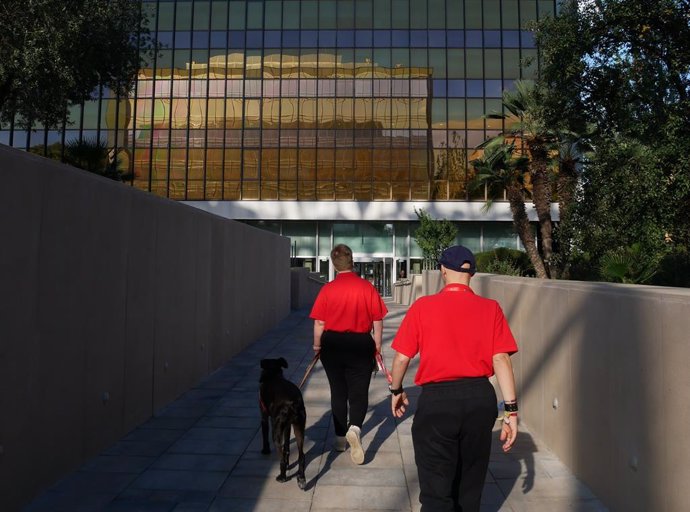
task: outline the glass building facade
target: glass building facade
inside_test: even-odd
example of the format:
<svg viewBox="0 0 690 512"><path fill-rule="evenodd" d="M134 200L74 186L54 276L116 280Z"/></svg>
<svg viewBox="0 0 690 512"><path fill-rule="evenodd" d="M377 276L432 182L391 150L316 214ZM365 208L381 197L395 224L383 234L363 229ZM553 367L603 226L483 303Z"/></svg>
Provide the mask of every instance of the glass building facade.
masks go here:
<svg viewBox="0 0 690 512"><path fill-rule="evenodd" d="M257 225L292 237L295 258L318 271L333 242L350 243L361 258L391 258L389 275L408 269L421 254L411 238L417 206L434 212L434 205L448 203L440 213L460 226L459 241L478 251L498 246L518 247L517 237L512 234L508 208L488 219L475 205L485 200L483 191L470 191L472 149L502 129L502 121L484 118L487 113L501 110L501 95L516 79L534 76L538 55L527 22L555 12L554 0L271 0L259 1L159 0L142 2L162 51L140 71L134 91L126 98L116 98L107 90L99 91L97 99L73 108L64 130L19 131L10 126L0 126L0 142L58 158L68 140L99 139L107 143L123 171L134 174L134 187Z"/></svg>

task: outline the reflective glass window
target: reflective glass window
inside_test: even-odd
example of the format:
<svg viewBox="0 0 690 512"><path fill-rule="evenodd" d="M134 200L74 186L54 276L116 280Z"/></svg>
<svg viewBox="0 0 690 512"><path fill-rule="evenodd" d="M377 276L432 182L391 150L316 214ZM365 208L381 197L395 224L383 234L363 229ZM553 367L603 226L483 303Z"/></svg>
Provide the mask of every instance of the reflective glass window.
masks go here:
<svg viewBox="0 0 690 512"><path fill-rule="evenodd" d="M484 81L482 80L471 79L466 81L466 93L467 97L483 97L484 93L483 86L484 88Z"/></svg>
<svg viewBox="0 0 690 512"><path fill-rule="evenodd" d="M261 29L263 24L263 12L264 2L253 2L249 1L251 2L247 2L247 29Z"/></svg>
<svg viewBox="0 0 690 512"><path fill-rule="evenodd" d="M521 44L523 48L535 48L536 44L533 32L529 31L521 31Z"/></svg>
<svg viewBox="0 0 690 512"><path fill-rule="evenodd" d="M157 39L158 43L165 47L172 47L174 39L174 32L170 31L159 31L157 35Z"/></svg>
<svg viewBox="0 0 690 512"><path fill-rule="evenodd" d="M434 97L445 97L446 95L446 81L444 80L433 80L433 93Z"/></svg>
<svg viewBox="0 0 690 512"><path fill-rule="evenodd" d="M332 47L336 46L337 34L336 30L319 30L319 47Z"/></svg>
<svg viewBox="0 0 690 512"><path fill-rule="evenodd" d="M499 0L483 0L483 6L484 12L483 21L485 29L501 29L501 20L499 15L501 8L501 3L506 3Z"/></svg>
<svg viewBox="0 0 690 512"><path fill-rule="evenodd" d="M441 29L445 28L446 18L446 0L428 0L428 27L434 29Z"/></svg>
<svg viewBox="0 0 690 512"><path fill-rule="evenodd" d="M394 28L409 29L409 0L392 0L392 23Z"/></svg>
<svg viewBox="0 0 690 512"><path fill-rule="evenodd" d="M355 5L355 11L356 15L355 22L356 28L360 29L365 28L372 28L372 14L373 0L356 0ZM377 1L377 12L379 6Z"/></svg>
<svg viewBox="0 0 690 512"><path fill-rule="evenodd" d="M189 1L177 1L176 3L175 30L180 31L186 31L191 30L192 10L192 6L193 2Z"/></svg>
<svg viewBox="0 0 690 512"><path fill-rule="evenodd" d="M465 97L465 80L448 80L448 97Z"/></svg>
<svg viewBox="0 0 690 512"><path fill-rule="evenodd" d="M391 27L391 0L375 0L375 6L373 18L373 22L374 28L386 29Z"/></svg>
<svg viewBox="0 0 690 512"><path fill-rule="evenodd" d="M337 28L336 23L337 18L336 15L336 4L335 0L321 0L318 2L319 6L319 27L322 29L333 29Z"/></svg>
<svg viewBox="0 0 690 512"><path fill-rule="evenodd" d="M484 30L484 46L487 48L499 48L501 45L501 30Z"/></svg>
<svg viewBox="0 0 690 512"><path fill-rule="evenodd" d="M192 48L209 48L209 31L194 31L192 34Z"/></svg>
<svg viewBox="0 0 690 512"><path fill-rule="evenodd" d="M504 1L501 6L502 8L502 23L504 29L519 29L520 27L519 13L518 2L512 2Z"/></svg>
<svg viewBox="0 0 690 512"><path fill-rule="evenodd" d="M410 30L410 47L427 47L427 30Z"/></svg>
<svg viewBox="0 0 690 512"><path fill-rule="evenodd" d="M337 7L337 27L343 29L350 29L355 27L355 2L352 0L338 0Z"/></svg>
<svg viewBox="0 0 690 512"><path fill-rule="evenodd" d="M373 34L371 30L357 30L355 34L355 46L360 48L371 47L373 44Z"/></svg>
<svg viewBox="0 0 690 512"><path fill-rule="evenodd" d="M391 32L388 30L373 30L373 45L376 47L387 47L391 46Z"/></svg>
<svg viewBox="0 0 690 512"><path fill-rule="evenodd" d="M447 42L447 46L453 48L462 48L465 46L464 41L465 35L463 30L448 30L446 33Z"/></svg>
<svg viewBox="0 0 690 512"><path fill-rule="evenodd" d="M282 0L267 0L264 2L264 29L270 30L281 29Z"/></svg>
<svg viewBox="0 0 690 512"><path fill-rule="evenodd" d="M229 8L229 17L230 29L234 29L245 30L245 18L246 2L242 1L236 2L228 2Z"/></svg>
<svg viewBox="0 0 690 512"><path fill-rule="evenodd" d="M355 44L355 32L352 30L337 30L337 45L340 47L353 47Z"/></svg>
<svg viewBox="0 0 690 512"><path fill-rule="evenodd" d="M210 35L210 48L226 48L227 42L227 32L223 31L212 31Z"/></svg>
<svg viewBox="0 0 690 512"><path fill-rule="evenodd" d="M486 80L485 85L486 97L502 97L502 80Z"/></svg>
<svg viewBox="0 0 690 512"><path fill-rule="evenodd" d="M299 17L300 13L300 9L299 2L294 1L283 1L282 11L283 9L282 18L282 29L299 29L300 19Z"/></svg>
<svg viewBox="0 0 690 512"><path fill-rule="evenodd" d="M427 0L414 0L410 2L410 23L412 28L422 28L426 29L427 25Z"/></svg>
<svg viewBox="0 0 690 512"><path fill-rule="evenodd" d="M482 6L483 0L465 0L465 21L466 25L465 28L470 29L482 29Z"/></svg>
<svg viewBox="0 0 690 512"><path fill-rule="evenodd" d="M264 32L264 46L268 48L279 48L281 45L282 35L281 31L277 30L268 30Z"/></svg>
<svg viewBox="0 0 690 512"><path fill-rule="evenodd" d="M301 33L301 46L304 47L314 48L318 47L318 31L314 30L303 30Z"/></svg>
<svg viewBox="0 0 690 512"><path fill-rule="evenodd" d="M428 49L429 61L429 66L431 69L432 76L435 78L445 78L447 74L446 71L446 65L447 55L445 50L437 49Z"/></svg>
<svg viewBox="0 0 690 512"><path fill-rule="evenodd" d="M538 3L539 18L541 19L547 16L554 16L554 4L553 0L539 0Z"/></svg>
<svg viewBox="0 0 690 512"><path fill-rule="evenodd" d="M158 31L166 31L174 29L174 14L175 4L171 3L165 3L161 2L159 6L158 17L157 24L158 22Z"/></svg>
<svg viewBox="0 0 690 512"><path fill-rule="evenodd" d="M536 0L521 0L519 7L520 15L520 27L524 27L528 22L537 18L536 8L537 4Z"/></svg>
<svg viewBox="0 0 690 512"><path fill-rule="evenodd" d="M228 44L229 48L245 48L245 31L240 31L232 30L234 31L229 31L228 36Z"/></svg>
<svg viewBox="0 0 690 512"><path fill-rule="evenodd" d="M301 0L301 29L314 29L318 28L318 0Z"/></svg>
<svg viewBox="0 0 690 512"><path fill-rule="evenodd" d="M405 30L391 30L391 46L396 47L408 47L410 44L410 40L409 31Z"/></svg>
<svg viewBox="0 0 690 512"><path fill-rule="evenodd" d="M188 31L179 31L175 33L174 39L174 44L176 48L189 48L191 45L191 33Z"/></svg>
<svg viewBox="0 0 690 512"><path fill-rule="evenodd" d="M428 57L426 48L423 49L419 48L412 48L410 51L410 63L412 67L417 67L426 68L428 65Z"/></svg>
<svg viewBox="0 0 690 512"><path fill-rule="evenodd" d="M465 74L465 69L464 64L465 54L464 50L460 49L447 49L447 59L448 69L447 74L449 78L464 78Z"/></svg>
<svg viewBox="0 0 690 512"><path fill-rule="evenodd" d="M431 122L433 128L445 128L447 120L446 106L447 100L439 98L435 98L432 102L431 107Z"/></svg>
<svg viewBox="0 0 690 512"><path fill-rule="evenodd" d="M208 30L210 23L210 14L211 4L209 1L205 1L197 0L194 4L194 23L193 30Z"/></svg>
<svg viewBox="0 0 690 512"><path fill-rule="evenodd" d="M465 30L466 43L466 47L471 48L482 48L482 30Z"/></svg>
<svg viewBox="0 0 690 512"><path fill-rule="evenodd" d="M467 78L483 78L483 59L482 50L466 49L466 61L467 65L466 70L466 74Z"/></svg>
<svg viewBox="0 0 690 512"><path fill-rule="evenodd" d="M516 30L503 30L503 47L508 48L518 48L520 41L520 31Z"/></svg>
<svg viewBox="0 0 690 512"><path fill-rule="evenodd" d="M211 7L211 30L227 30L228 7L228 3L221 1L213 1Z"/></svg>
<svg viewBox="0 0 690 512"><path fill-rule="evenodd" d="M282 33L282 45L285 47L298 47L300 44L300 35L299 31L295 30L284 30Z"/></svg>
<svg viewBox="0 0 690 512"><path fill-rule="evenodd" d="M249 48L261 48L263 42L262 37L263 39L263 32L259 30L248 30L246 33L246 46Z"/></svg>
<svg viewBox="0 0 690 512"><path fill-rule="evenodd" d="M445 47L446 43L445 31L439 30L428 30L428 45L431 47Z"/></svg>
<svg viewBox="0 0 690 512"><path fill-rule="evenodd" d="M448 29L460 29L464 28L464 23L463 0L447 0L446 5L446 25Z"/></svg>

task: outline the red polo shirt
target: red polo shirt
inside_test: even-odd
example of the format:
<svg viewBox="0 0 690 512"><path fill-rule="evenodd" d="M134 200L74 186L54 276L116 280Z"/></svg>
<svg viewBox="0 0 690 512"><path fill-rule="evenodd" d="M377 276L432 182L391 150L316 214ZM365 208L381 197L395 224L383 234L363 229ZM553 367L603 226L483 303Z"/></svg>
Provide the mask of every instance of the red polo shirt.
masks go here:
<svg viewBox="0 0 690 512"><path fill-rule="evenodd" d="M324 285L316 299L309 318L325 322L324 330L343 332L367 333L372 330L374 321L382 320L388 311L380 295L371 283L352 272L342 272L337 274L334 280Z"/></svg>
<svg viewBox="0 0 690 512"><path fill-rule="evenodd" d="M478 296L467 286L459 284L449 284L440 293L419 298L409 309L392 344L393 349L411 358L420 353L419 367L415 377L415 384L419 385L468 377L492 376L494 372L492 358L497 353L517 353L517 346L500 306L496 301Z"/></svg>

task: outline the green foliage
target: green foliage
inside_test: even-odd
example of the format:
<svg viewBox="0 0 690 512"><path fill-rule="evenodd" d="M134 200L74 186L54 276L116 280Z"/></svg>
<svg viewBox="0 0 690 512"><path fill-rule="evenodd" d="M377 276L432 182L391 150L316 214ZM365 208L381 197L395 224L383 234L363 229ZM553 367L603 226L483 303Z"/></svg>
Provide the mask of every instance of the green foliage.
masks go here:
<svg viewBox="0 0 690 512"><path fill-rule="evenodd" d="M423 253L425 269L436 269L442 252L453 244L457 234L457 228L453 223L445 219L441 220L433 219L429 213L422 209L414 210L420 222L420 226L414 231L413 238L419 246Z"/></svg>
<svg viewBox="0 0 690 512"><path fill-rule="evenodd" d="M534 269L530 261L529 257L525 252L514 249L506 248L497 248L490 251L480 252L475 255L477 266L477 270L481 272L505 275L522 276L534 276Z"/></svg>
<svg viewBox="0 0 690 512"><path fill-rule="evenodd" d="M94 91L101 86L125 96L132 88L143 59L151 55L154 48L147 25L148 21L138 0L31 0L3 0L0 4L0 108L0 120L9 121L17 113L16 124L27 129L35 120L50 128L61 124L69 106L90 99Z"/></svg>
<svg viewBox="0 0 690 512"><path fill-rule="evenodd" d="M640 244L633 244L632 246L616 249L605 253L601 259L601 276L607 281L631 284L644 284L649 282L656 273L656 262L652 260L644 252Z"/></svg>
<svg viewBox="0 0 690 512"><path fill-rule="evenodd" d="M118 181L129 181L134 177L130 174L124 174L119 170L117 160L104 142L96 138L86 138L82 140L73 140L66 143L64 159L66 163L87 171Z"/></svg>
<svg viewBox="0 0 690 512"><path fill-rule="evenodd" d="M687 161L690 150L690 26L687 0L655 0L648 2L633 0L617 0L592 3L565 1L556 18L544 18L535 27L541 57L540 78L542 114L547 121L575 130L590 126L591 152L584 152L579 164L581 176L574 208L560 219L569 242L571 277L589 276L627 282L678 283L665 268L680 265L690 246L690 179ZM628 261L635 253L641 260L631 266ZM648 278L651 268L658 269L656 275Z"/></svg>
<svg viewBox="0 0 690 512"><path fill-rule="evenodd" d="M684 248L675 248L667 253L658 264L658 271L652 280L652 284L667 286L686 287L690 287L690 252Z"/></svg>

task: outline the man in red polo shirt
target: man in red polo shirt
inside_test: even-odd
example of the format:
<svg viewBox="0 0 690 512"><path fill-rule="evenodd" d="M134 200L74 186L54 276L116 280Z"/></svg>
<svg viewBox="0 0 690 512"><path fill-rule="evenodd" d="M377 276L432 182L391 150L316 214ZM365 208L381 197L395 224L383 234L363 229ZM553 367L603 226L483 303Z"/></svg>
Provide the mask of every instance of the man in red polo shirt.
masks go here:
<svg viewBox="0 0 690 512"><path fill-rule="evenodd" d="M492 430L497 414L496 392L487 378L495 374L506 404L500 437L504 452L510 450L517 436L517 404L514 379L510 356L517 351L517 346L499 304L495 301L477 296L469 287L469 282L476 269L475 257L470 250L462 246L453 246L443 252L439 263L445 286L439 294L419 298L409 309L392 344L396 352L392 369L392 412L395 417L402 417L409 402L401 384L411 359L419 354L420 360L414 383L422 387L412 428L413 443L420 486L421 512L472 512L479 511L482 491L489 461Z"/></svg>
<svg viewBox="0 0 690 512"><path fill-rule="evenodd" d="M346 441L350 446L350 454L354 464L363 464L364 453L361 443L361 429L368 406L368 395L375 354L381 350L383 326L383 319L387 312L387 308L374 286L354 273L352 251L347 245L339 244L331 251L331 259L337 272L336 279L324 285L316 299L310 315L314 322L314 351L319 353L329 382L331 393L331 405L336 438L335 449L343 452L346 448Z"/></svg>

